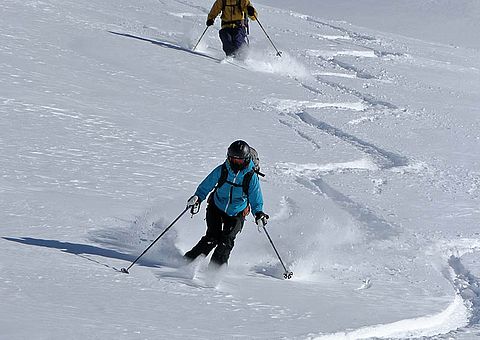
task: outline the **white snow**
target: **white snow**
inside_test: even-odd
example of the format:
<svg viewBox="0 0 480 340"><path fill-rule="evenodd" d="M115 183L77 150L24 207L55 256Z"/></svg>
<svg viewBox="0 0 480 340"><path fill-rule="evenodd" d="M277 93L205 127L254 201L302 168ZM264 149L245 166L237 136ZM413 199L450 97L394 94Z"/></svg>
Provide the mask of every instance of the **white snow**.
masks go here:
<svg viewBox="0 0 480 340"><path fill-rule="evenodd" d="M388 324L378 325L361 328L355 331L343 332L312 338L317 340L336 339L358 339L381 338L416 338L433 336L448 333L452 328L456 328L460 325L466 325L465 322L470 316L468 311L464 304L463 299L457 295L452 303L443 311L435 315L411 319L407 319Z"/></svg>
<svg viewBox="0 0 480 340"><path fill-rule="evenodd" d="M218 36L219 20L207 32L195 51L191 51L204 31L206 16L214 0L75 1L71 0L4 0L0 6L0 295L0 339L388 339L476 339L480 333L480 152L480 79L479 2L475 0L308 1L254 0L262 24L282 54L280 58L256 22L250 22L250 46L243 60L225 60ZM267 238L249 218L238 238L227 269L215 273L208 270L208 257L182 268L182 255L205 233L205 205L193 219L186 213L126 275L118 270L128 266L183 210L187 199L212 168L224 161L227 145L241 137L258 150L265 178L261 180L266 212L271 216L267 229L286 266L295 273L291 280L284 280L282 267Z"/></svg>

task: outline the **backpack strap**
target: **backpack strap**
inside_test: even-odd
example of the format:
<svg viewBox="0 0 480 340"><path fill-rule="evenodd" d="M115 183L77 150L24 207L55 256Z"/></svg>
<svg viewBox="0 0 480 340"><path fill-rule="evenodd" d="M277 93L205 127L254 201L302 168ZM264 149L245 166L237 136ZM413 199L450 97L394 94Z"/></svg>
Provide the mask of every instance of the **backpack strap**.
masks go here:
<svg viewBox="0 0 480 340"><path fill-rule="evenodd" d="M247 206L243 212L242 212L244 219L249 214L251 210L248 192L249 190L249 186L252 178L256 172L254 171L256 170L252 170L250 171L244 175L242 186L243 186L243 190L245 194L247 197Z"/></svg>
<svg viewBox="0 0 480 340"><path fill-rule="evenodd" d="M227 183L228 174L228 170L226 167L225 163L223 163L221 167L221 173L218 181L213 190L208 197L207 202L211 203L211 200L215 194L219 187L220 188L226 181Z"/></svg>
<svg viewBox="0 0 480 340"><path fill-rule="evenodd" d="M255 172L252 169L251 171L247 172L244 176L242 185L244 193L245 193L248 198L248 196L249 186L252 178Z"/></svg>
<svg viewBox="0 0 480 340"><path fill-rule="evenodd" d="M227 183L233 186L238 187L242 187L244 194L248 197L249 186L252 178L256 171L252 170L246 173L244 176L242 184L233 183L233 182L227 180L228 176L228 170L225 163L223 163L221 169L221 174L219 179L215 187L214 192L224 184Z"/></svg>
<svg viewBox="0 0 480 340"><path fill-rule="evenodd" d="M228 170L225 163L223 163L221 168L221 172L220 177L216 185L212 194L214 193L222 186L226 183L236 187L243 187L243 184L239 184L228 181Z"/></svg>
<svg viewBox="0 0 480 340"><path fill-rule="evenodd" d="M219 179L215 187L215 191L220 187L226 182L227 182L228 174L228 170L225 163L223 163L221 169L221 174Z"/></svg>

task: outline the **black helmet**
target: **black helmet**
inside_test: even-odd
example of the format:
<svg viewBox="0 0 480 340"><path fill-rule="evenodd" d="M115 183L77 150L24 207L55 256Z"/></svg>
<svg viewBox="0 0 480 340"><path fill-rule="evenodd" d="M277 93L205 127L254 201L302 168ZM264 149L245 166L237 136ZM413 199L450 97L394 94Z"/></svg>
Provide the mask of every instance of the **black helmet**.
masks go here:
<svg viewBox="0 0 480 340"><path fill-rule="evenodd" d="M241 140L237 140L230 145L227 151L227 157L231 167L234 171L238 171L243 169L248 166L251 158L250 153L250 148L246 142Z"/></svg>
<svg viewBox="0 0 480 340"><path fill-rule="evenodd" d="M240 140L237 140L230 145L227 152L227 156L229 157L240 158L245 159L250 158L250 148L248 144L244 141Z"/></svg>

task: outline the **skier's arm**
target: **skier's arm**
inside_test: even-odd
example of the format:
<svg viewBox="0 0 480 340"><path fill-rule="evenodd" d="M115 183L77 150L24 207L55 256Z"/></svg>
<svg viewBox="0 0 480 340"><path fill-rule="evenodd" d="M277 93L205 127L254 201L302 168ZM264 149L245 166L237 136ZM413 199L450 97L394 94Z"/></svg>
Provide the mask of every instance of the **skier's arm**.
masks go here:
<svg viewBox="0 0 480 340"><path fill-rule="evenodd" d="M251 206L252 212L254 215L258 212L264 211L263 210L263 197L258 176L258 175L254 174L251 179L248 192L249 200Z"/></svg>
<svg viewBox="0 0 480 340"><path fill-rule="evenodd" d="M200 183L196 190L195 195L198 196L201 201L204 201L209 193L213 190L215 186L218 182L220 178L222 165L219 165Z"/></svg>
<svg viewBox="0 0 480 340"><path fill-rule="evenodd" d="M217 16L221 13L223 5L222 2L222 0L216 0L211 9L208 15L207 19L210 20L215 20Z"/></svg>

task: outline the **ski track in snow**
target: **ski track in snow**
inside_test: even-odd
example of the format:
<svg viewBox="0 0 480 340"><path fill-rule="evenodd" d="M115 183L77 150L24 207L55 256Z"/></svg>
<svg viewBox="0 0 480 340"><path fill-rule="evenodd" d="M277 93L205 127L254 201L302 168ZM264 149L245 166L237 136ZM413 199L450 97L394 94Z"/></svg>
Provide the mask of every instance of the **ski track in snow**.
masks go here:
<svg viewBox="0 0 480 340"><path fill-rule="evenodd" d="M468 316L468 311L465 306L463 300L460 296L456 295L454 301L449 305L447 309L436 315L422 317L418 318L403 320L389 324L370 326L347 332L342 332L320 336L314 336L308 337L308 339L315 340L354 339L363 339L382 338L393 339L404 338L408 339L429 337L441 334L449 333L452 328L456 328L464 323Z"/></svg>
<svg viewBox="0 0 480 340"><path fill-rule="evenodd" d="M387 324L382 324L364 327L354 330L321 335L309 334L306 338L312 340L345 339L368 339L377 338L381 339L418 338L451 339L465 331L470 327L478 325L480 318L480 279L468 271L462 264L461 257L468 253L479 252L480 244L477 239L462 239L454 242L439 242L426 252L432 256L443 258L446 264L444 270L444 276L450 282L455 291L454 299L446 309L434 315L402 320Z"/></svg>
<svg viewBox="0 0 480 340"><path fill-rule="evenodd" d="M396 167L408 166L408 162L406 158L397 154L378 147L368 142L362 140L324 122L318 120L306 112L305 111L300 113L295 114L301 121L316 128L325 133L340 139L359 149L366 154L376 160L380 168L385 169Z"/></svg>
<svg viewBox="0 0 480 340"><path fill-rule="evenodd" d="M400 228L382 218L378 217L375 213L364 206L353 201L345 195L328 185L325 181L320 178L311 181L318 189L320 193L325 195L347 211L358 221L367 228L367 241L372 239L379 240L384 240L389 239L398 234L400 230Z"/></svg>
<svg viewBox="0 0 480 340"><path fill-rule="evenodd" d="M284 100L272 98L264 100L264 104L274 108L283 116L288 115L325 133L340 139L365 153L367 157L371 157L378 166L367 166L362 168L368 171L376 171L409 166L410 161L405 157L376 146L317 119L307 112L308 109L321 109L330 107L339 109L360 110L376 109L399 110L396 105L374 97L332 81L324 80L328 76L336 76L355 79L376 79L376 77L347 63L335 60L335 56L347 56L373 58L388 56L398 57L405 56L401 53L392 53L380 52L373 49L353 51L332 51L306 50L306 56L318 58L325 62L330 62L348 72L347 74L338 74L318 73L316 78L319 83L329 86L343 93L353 95L361 100L359 104L335 103L324 103L312 101ZM463 267L459 257L452 255L446 261L452 272L452 285L456 291L455 298L448 308L436 315L398 321L390 324L371 326L352 331L325 335L307 337L311 339L356 339L381 338L413 338L437 336L441 334L453 335L459 327L478 324L480 317L480 282ZM348 170L360 165L357 161L348 164L328 165L315 165L279 164L278 166L284 173L297 175L299 184L312 183L322 193L351 213L369 229L369 234L376 239L387 239L397 234L400 228L376 216L373 212L352 201L346 196L331 187L317 175L316 180L313 174L338 170ZM318 24L340 30L348 39L353 41L366 40L375 40L368 36L361 35L327 24L309 16L290 13L294 16ZM318 147L314 137L303 131L302 125L283 118L279 122L293 129L303 138ZM303 81L299 81L302 86L314 94L322 95L321 91Z"/></svg>
<svg viewBox="0 0 480 340"><path fill-rule="evenodd" d="M478 325L480 318L480 278L474 276L461 264L461 257L467 253L480 251L480 241L475 239L463 239L455 242L442 242L435 245L429 252L442 257L449 264L445 268L445 276L447 280L451 281L456 293L453 301L445 310L435 315L403 320L389 324L385 324L365 327L356 330L318 336L312 335L306 338L314 340L389 338L422 338L449 339L462 332L464 327Z"/></svg>

